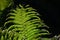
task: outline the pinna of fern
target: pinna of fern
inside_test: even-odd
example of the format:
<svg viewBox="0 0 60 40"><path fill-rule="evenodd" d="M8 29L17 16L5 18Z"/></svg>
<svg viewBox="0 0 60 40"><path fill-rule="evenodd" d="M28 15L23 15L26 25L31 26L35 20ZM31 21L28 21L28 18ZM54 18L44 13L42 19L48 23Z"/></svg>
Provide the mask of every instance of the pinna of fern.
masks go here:
<svg viewBox="0 0 60 40"><path fill-rule="evenodd" d="M42 27L45 26L46 26L38 16L40 15L36 12L36 10L31 7L28 6L30 5L27 5L24 7L20 5L18 5L20 6L15 9L11 10L12 11L8 14L7 15L6 22L4 24L5 29L0 32L1 33L0 36L0 40L41 40L41 38L39 38L43 35L46 35L50 33L46 30L44 29L37 29Z"/></svg>

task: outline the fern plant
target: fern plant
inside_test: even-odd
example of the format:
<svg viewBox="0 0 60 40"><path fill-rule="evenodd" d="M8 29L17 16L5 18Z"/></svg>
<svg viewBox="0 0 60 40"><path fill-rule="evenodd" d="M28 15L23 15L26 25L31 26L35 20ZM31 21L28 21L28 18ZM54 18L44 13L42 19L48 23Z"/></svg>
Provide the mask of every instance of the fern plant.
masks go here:
<svg viewBox="0 0 60 40"><path fill-rule="evenodd" d="M43 39L42 36L50 34L49 31L48 31L42 27L47 27L48 28L47 24L46 26L44 22L43 24L43 21L38 17L40 16L38 12L36 12L36 10L31 7L28 6L30 5L22 6L21 4L17 7L15 8L17 9L11 9L9 13L7 15L6 13L6 18L4 24L1 25L3 25L3 29L2 30L0 26L0 40L50 40L49 38L45 38ZM12 6L10 5L14 2L10 0L6 1L8 0L2 0L4 1L0 0L0 16L1 16L1 12L3 15L2 11L3 12L4 9L10 6ZM1 2L2 2L2 3L1 4ZM4 3L6 4L3 4ZM1 17L0 18L1 20ZM1 24L1 23L0 22L0 24Z"/></svg>
<svg viewBox="0 0 60 40"><path fill-rule="evenodd" d="M3 36L1 36L1 40L3 39L4 40L6 39L6 40L12 40L13 39L13 40L39 40L40 38L39 36L48 34L49 32L47 30L37 29L41 27L46 26L45 24L42 22L42 20L38 17L39 16L38 13L35 11L35 9L32 8L32 7L28 7L28 5L25 6L25 8L23 6L19 5L20 7L17 7L15 10L11 10L11 12L9 14L7 14L6 22L4 23L4 26L6 30L7 31L6 34L3 35ZM8 26L11 23L11 25L10 26ZM11 34L13 34L13 36L11 36ZM4 33L4 31L1 32ZM14 32L12 32L13 30ZM8 35L10 35L10 37ZM17 35L16 37L15 35ZM6 34L8 34L6 35ZM11 33L10 32L11 32ZM14 33L14 34L13 33Z"/></svg>

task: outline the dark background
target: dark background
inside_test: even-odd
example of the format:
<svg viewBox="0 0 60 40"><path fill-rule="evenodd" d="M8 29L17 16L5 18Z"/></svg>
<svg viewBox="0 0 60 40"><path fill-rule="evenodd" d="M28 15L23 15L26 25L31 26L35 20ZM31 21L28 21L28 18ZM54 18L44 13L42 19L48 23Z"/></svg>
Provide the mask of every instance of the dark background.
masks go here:
<svg viewBox="0 0 60 40"><path fill-rule="evenodd" d="M26 4L24 5L28 4L32 7L36 9L39 13L39 14L43 15L40 17L43 21L44 19L44 21L50 28L49 29L50 33L53 33L49 36L54 37L52 36L60 34L60 21L58 20L60 20L59 16L60 10L60 1L58 0L19 0L15 1L15 3L16 5L20 3L22 4Z"/></svg>

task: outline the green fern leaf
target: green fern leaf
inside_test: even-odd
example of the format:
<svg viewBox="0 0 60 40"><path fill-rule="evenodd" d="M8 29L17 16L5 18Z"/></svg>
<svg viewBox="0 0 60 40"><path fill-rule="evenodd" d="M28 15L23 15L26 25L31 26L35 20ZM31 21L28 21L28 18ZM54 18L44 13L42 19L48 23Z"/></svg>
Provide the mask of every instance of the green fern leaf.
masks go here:
<svg viewBox="0 0 60 40"><path fill-rule="evenodd" d="M24 7L20 5L19 6L21 7L17 7L16 10L12 10L11 13L8 14L6 20L5 24L4 25L4 26L7 30L7 34L6 32L5 36L1 36L1 40L5 40L2 38L5 38L7 40L41 40L41 36L44 35L46 35L50 33L46 30L41 29L37 29L44 26L46 26L40 18L38 17L39 15L36 11L36 10L31 7L27 7L30 5L27 5ZM9 27L8 25L11 23L11 25ZM8 36L7 37L7 35L8 35ZM39 36L40 36L40 37L39 38Z"/></svg>

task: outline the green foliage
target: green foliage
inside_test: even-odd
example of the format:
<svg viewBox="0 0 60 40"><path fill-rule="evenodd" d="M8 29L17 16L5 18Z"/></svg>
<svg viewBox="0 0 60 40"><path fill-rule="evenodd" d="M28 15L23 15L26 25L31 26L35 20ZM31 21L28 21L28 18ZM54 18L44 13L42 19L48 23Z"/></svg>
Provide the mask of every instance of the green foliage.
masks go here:
<svg viewBox="0 0 60 40"><path fill-rule="evenodd" d="M13 0L0 0L0 40L57 40L57 38L56 37L53 37L53 38L42 38L42 36L45 36L50 34L48 30L44 29L44 27L50 28L47 25L45 25L45 23L43 23L43 21L39 18L40 15L39 14L38 12L37 13L35 9L33 9L32 7L29 7L29 5L23 6L22 5L19 5L18 7L16 7L16 9L11 9L9 13L6 12L4 13L5 9L11 6L14 3ZM5 14L6 13L6 15L5 16L7 16L5 18L1 14ZM1 22L1 20L5 19L4 21ZM7 10L8 11L8 10ZM2 16L2 17L1 17ZM5 18L6 18L6 19ZM3 26L2 26L3 25Z"/></svg>
<svg viewBox="0 0 60 40"><path fill-rule="evenodd" d="M12 4L12 0L0 0L0 11L1 11L8 7Z"/></svg>
<svg viewBox="0 0 60 40"><path fill-rule="evenodd" d="M5 29L0 32L1 33L0 36L0 40L13 40L11 39L16 40L41 40L41 36L44 35L50 34L49 33L47 30L43 29L37 29L41 27L41 28L45 26L46 26L40 18L38 17L39 15L36 11L36 10L31 7L27 7L30 5L27 5L24 7L20 5L19 6L21 7L17 7L15 11L14 9L12 10L11 11L9 14L7 14L6 22L4 24ZM10 26L10 24L11 24L11 25Z"/></svg>
<svg viewBox="0 0 60 40"><path fill-rule="evenodd" d="M9 7L13 5L14 1L13 3L13 0L0 0L0 21L1 19L1 15L2 15L4 10Z"/></svg>

